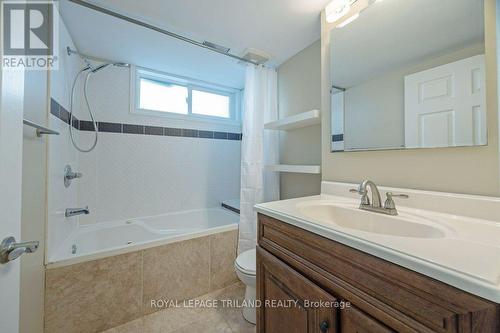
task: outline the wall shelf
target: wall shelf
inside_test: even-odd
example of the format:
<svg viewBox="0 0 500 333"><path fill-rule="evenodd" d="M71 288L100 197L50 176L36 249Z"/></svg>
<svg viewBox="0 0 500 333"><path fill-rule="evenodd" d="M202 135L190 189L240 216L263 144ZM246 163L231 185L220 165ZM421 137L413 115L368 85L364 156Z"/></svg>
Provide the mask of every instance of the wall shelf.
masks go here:
<svg viewBox="0 0 500 333"><path fill-rule="evenodd" d="M266 165L266 168L271 171L278 172L298 173L315 174L320 174L321 172L321 167L318 165L291 165L281 164L277 164L275 165Z"/></svg>
<svg viewBox="0 0 500 333"><path fill-rule="evenodd" d="M274 130L289 130L320 124L321 122L321 115L319 110L311 110L306 112L305 112L288 117L275 121L267 123L264 126L265 129Z"/></svg>

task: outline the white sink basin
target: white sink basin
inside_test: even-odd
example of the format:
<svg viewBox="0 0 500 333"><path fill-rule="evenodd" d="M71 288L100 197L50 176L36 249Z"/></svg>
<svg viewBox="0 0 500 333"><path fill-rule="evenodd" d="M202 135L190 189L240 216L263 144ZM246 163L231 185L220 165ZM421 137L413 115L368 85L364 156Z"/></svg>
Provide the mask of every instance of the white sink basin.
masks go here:
<svg viewBox="0 0 500 333"><path fill-rule="evenodd" d="M370 212L346 206L321 203L305 203L297 208L299 212L308 218L326 225L330 225L365 232L390 236L416 238L428 238L433 239L445 237L445 232L436 226L430 221L423 218L404 216L395 216L385 215L380 213Z"/></svg>

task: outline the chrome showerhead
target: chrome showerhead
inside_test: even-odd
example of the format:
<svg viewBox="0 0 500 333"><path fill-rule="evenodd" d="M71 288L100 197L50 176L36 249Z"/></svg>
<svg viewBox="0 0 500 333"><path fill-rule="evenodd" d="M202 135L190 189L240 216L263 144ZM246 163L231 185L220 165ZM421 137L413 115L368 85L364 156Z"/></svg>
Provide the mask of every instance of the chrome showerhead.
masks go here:
<svg viewBox="0 0 500 333"><path fill-rule="evenodd" d="M130 65L130 64L122 62L117 62L112 64L114 65L112 66L123 67L129 67Z"/></svg>
<svg viewBox="0 0 500 333"><path fill-rule="evenodd" d="M92 74L93 73L95 73L100 70L103 69L108 66L111 65L118 67L129 67L129 64L120 62L115 62L117 63L105 63L100 65L96 67L91 67Z"/></svg>
<svg viewBox="0 0 500 333"><path fill-rule="evenodd" d="M92 74L110 65L116 66L119 67L130 67L130 64L123 62L111 62L105 59L100 58L87 55L81 53L77 51L72 49L68 46L66 49L69 56L73 54L75 54L79 55L86 64L87 66L83 69L86 70L91 70ZM98 62L102 63L101 65L95 66L90 62Z"/></svg>

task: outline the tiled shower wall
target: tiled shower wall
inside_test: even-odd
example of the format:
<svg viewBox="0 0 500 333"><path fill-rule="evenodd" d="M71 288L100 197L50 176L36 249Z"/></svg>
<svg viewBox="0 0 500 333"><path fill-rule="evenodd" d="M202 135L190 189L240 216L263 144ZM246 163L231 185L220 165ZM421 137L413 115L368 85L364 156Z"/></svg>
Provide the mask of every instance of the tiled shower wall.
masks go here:
<svg viewBox="0 0 500 333"><path fill-rule="evenodd" d="M176 211L219 206L221 201L239 197L240 175L240 126L234 126L174 120L165 117L141 116L130 112L130 69L110 66L93 75L89 84L89 101L96 117L100 123L99 141L96 149L90 153L78 153L70 142L67 124L53 114L49 115L49 125L62 133L49 139L49 245L48 252L49 258L66 237L80 224L86 224L161 214ZM71 85L76 74L85 65L76 55L68 56L65 51L66 46L75 47L61 19L60 26L60 68L51 74L51 96L64 110L69 110ZM76 139L84 147L89 147L94 134L88 130L89 122L81 122L81 130L75 130ZM63 169L67 163L75 170L83 173L83 178L75 180L69 188L63 187ZM91 120L83 105L81 80L77 87L75 115L82 120ZM64 215L64 209L72 207L81 207L89 205L90 215L67 219Z"/></svg>
<svg viewBox="0 0 500 333"><path fill-rule="evenodd" d="M79 199L80 206L89 206L92 213L80 219L81 223L89 223L154 215L170 212L219 206L223 200L239 197L240 141L168 136L100 133L98 146L93 152L80 156L80 170L86 176L80 184ZM84 132L84 139L89 139L90 132Z"/></svg>
<svg viewBox="0 0 500 333"><path fill-rule="evenodd" d="M89 99L97 119L107 123L100 126L99 141L96 149L90 153L79 155L80 170L85 176L79 183L79 206L89 206L91 214L80 219L80 223L91 223L140 217L177 211L219 206L221 201L239 197L240 173L240 127L233 127L181 121L158 116L142 116L130 112L130 69L110 66L94 75L89 85ZM88 146L92 143L94 133L90 131L81 131L80 136L82 144ZM83 119L90 119L82 108L77 115Z"/></svg>
<svg viewBox="0 0 500 333"><path fill-rule="evenodd" d="M74 169L79 170L78 156L77 152L71 145L67 125L49 113L48 118L48 126L61 134L57 136L48 136L48 180L47 187L48 193L47 250L48 260L57 248L78 226L78 218L66 219L64 213L66 208L76 207L78 200L78 183L66 189L63 183L64 166L68 164ZM83 67L83 63L79 57L66 57L65 52L66 46L75 47L67 29L60 16L56 15L59 20L59 69L50 72L50 96L57 101L65 108L69 109L71 85L78 70Z"/></svg>

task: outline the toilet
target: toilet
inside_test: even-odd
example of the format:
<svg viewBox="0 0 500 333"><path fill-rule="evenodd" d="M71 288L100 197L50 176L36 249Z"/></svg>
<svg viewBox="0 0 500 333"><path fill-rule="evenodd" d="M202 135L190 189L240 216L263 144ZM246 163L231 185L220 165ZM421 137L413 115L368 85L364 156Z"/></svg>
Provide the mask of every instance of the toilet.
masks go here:
<svg viewBox="0 0 500 333"><path fill-rule="evenodd" d="M236 258L235 263L235 267L236 273L239 279L244 283L246 287L245 296L245 301L246 305L243 309L243 316L249 323L256 324L256 308L252 306L255 302L256 296L256 249L252 249L247 251L243 252Z"/></svg>

